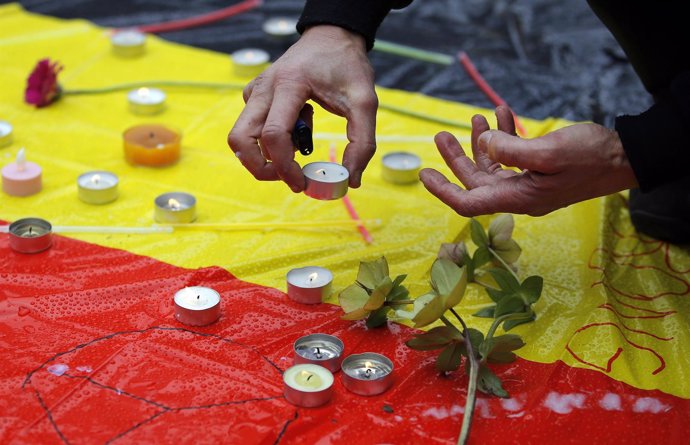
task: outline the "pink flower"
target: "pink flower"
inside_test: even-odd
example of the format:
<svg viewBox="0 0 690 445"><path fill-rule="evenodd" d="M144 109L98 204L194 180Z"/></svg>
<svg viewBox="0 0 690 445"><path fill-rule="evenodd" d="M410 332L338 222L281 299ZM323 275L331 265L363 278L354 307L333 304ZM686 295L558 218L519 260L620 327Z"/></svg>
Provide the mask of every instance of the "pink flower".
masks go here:
<svg viewBox="0 0 690 445"><path fill-rule="evenodd" d="M27 80L27 85L25 93L25 102L34 105L38 108L47 106L58 99L62 90L57 82L58 73L64 68L56 61L52 62L47 58L39 61Z"/></svg>

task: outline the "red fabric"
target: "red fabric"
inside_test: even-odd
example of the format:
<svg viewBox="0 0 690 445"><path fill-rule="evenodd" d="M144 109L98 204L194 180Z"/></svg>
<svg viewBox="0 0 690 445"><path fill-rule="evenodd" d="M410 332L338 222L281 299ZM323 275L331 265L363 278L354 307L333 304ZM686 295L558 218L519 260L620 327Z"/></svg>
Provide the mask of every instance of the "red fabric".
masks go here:
<svg viewBox="0 0 690 445"><path fill-rule="evenodd" d="M30 256L11 252L6 233L0 236L0 433L1 443L203 443L286 444L455 443L459 432L467 378L460 372L442 378L434 370L434 354L410 350L403 344L415 331L393 323L386 328L367 331L362 324L341 321L339 308L329 305L305 306L291 302L282 291L243 282L221 268L186 270L147 258L58 236L50 250ZM690 401L654 391L639 390L594 371L571 368L562 363L542 364L522 360L496 369L513 397L510 401L479 396L471 443L624 443L628 444L683 443L690 434ZM379 396L361 397L344 390L337 372L334 399L321 409L296 408L283 399L281 371L292 365L292 343L301 336L315 331L336 335L344 341L347 354L369 351L384 353L396 364L394 388ZM172 298L177 289L192 285L210 286L222 294L223 315L219 321L205 328L189 328L174 321Z"/></svg>

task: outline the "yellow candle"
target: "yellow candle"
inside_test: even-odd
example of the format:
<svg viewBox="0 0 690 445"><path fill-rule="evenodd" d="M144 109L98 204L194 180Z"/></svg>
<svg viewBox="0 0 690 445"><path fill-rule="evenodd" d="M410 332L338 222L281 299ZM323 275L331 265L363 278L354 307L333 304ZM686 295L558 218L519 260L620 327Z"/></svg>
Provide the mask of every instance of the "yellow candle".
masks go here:
<svg viewBox="0 0 690 445"><path fill-rule="evenodd" d="M181 135L178 133L164 126L156 124L146 124L132 127L125 131L123 136L125 157L130 164L153 166L163 166L173 164L179 159L180 155Z"/></svg>
<svg viewBox="0 0 690 445"><path fill-rule="evenodd" d="M320 387L323 383L322 378L316 374L310 372L305 370L301 370L295 377L295 382L301 386L305 388L316 388Z"/></svg>

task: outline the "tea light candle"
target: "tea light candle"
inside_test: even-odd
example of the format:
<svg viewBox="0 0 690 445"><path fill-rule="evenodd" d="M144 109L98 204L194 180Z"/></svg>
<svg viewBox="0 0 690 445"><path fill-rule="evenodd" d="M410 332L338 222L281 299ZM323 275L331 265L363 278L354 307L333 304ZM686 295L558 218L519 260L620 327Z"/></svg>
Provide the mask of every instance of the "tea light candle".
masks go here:
<svg viewBox="0 0 690 445"><path fill-rule="evenodd" d="M13 129L10 123L0 120L0 147L8 146L12 143L13 137L13 132L12 134Z"/></svg>
<svg viewBox="0 0 690 445"><path fill-rule="evenodd" d="M162 90L155 88L143 87L130 91L127 96L130 110L135 114L142 115L150 115L157 114L163 111L165 107L166 94Z"/></svg>
<svg viewBox="0 0 690 445"><path fill-rule="evenodd" d="M38 218L24 218L16 221L10 224L8 229L9 233L9 246L15 251L21 253L36 253L41 252L49 248L52 244L52 226L48 221Z"/></svg>
<svg viewBox="0 0 690 445"><path fill-rule="evenodd" d="M192 326L203 326L208 325L216 321L220 316L220 294L213 289L207 287L197 286L186 287L176 292L174 296L175 318L181 323Z"/></svg>
<svg viewBox="0 0 690 445"><path fill-rule="evenodd" d="M3 191L9 195L14 196L28 196L39 192L42 188L42 171L41 167L34 163L26 160L25 148L21 148L18 152L15 162L9 164L2 168L1 174Z"/></svg>
<svg viewBox="0 0 690 445"><path fill-rule="evenodd" d="M79 199L88 204L104 204L114 201L118 195L118 178L114 173L106 171L92 171L80 175L77 180Z"/></svg>
<svg viewBox="0 0 690 445"><path fill-rule="evenodd" d="M306 304L314 304L321 303L323 299L330 295L333 276L332 272L325 268L313 266L299 268L293 269L288 272L286 277L287 281L287 289L288 297L296 302Z"/></svg>
<svg viewBox="0 0 690 445"><path fill-rule="evenodd" d="M123 135L125 157L129 164L151 166L166 166L174 163L180 158L181 134L164 126L156 124L145 124L132 127L126 130Z"/></svg>
<svg viewBox="0 0 690 445"><path fill-rule="evenodd" d="M190 194L182 192L171 192L159 195L154 202L155 206L154 217L155 221L161 223L171 223L175 224L190 223L196 219L196 198Z"/></svg>
<svg viewBox="0 0 690 445"><path fill-rule="evenodd" d="M341 366L343 371L342 380L343 385L350 391L360 395L368 396L381 394L390 388L393 382L393 364L391 360L380 354L369 352L359 354L353 354L344 359Z"/></svg>
<svg viewBox="0 0 690 445"><path fill-rule="evenodd" d="M298 339L294 344L294 364L310 363L322 366L333 372L337 372L341 366L344 344L340 339L331 335L318 333L304 336Z"/></svg>
<svg viewBox="0 0 690 445"><path fill-rule="evenodd" d="M334 377L332 373L327 369L321 366L313 364L299 364L289 368L283 373L284 389L284 395L287 401L292 404L303 407L317 407L328 403L332 397Z"/></svg>
<svg viewBox="0 0 690 445"><path fill-rule="evenodd" d="M415 154L407 152L392 152L383 156L382 161L382 175L383 179L389 182L397 184L406 184L413 183L418 181L418 176L421 165L421 159Z"/></svg>
<svg viewBox="0 0 690 445"><path fill-rule="evenodd" d="M272 38L278 40L288 40L297 37L298 34L296 28L297 20L293 18L283 17L274 17L265 21L262 26L263 31Z"/></svg>
<svg viewBox="0 0 690 445"><path fill-rule="evenodd" d="M113 53L122 57L135 57L141 55L145 51L146 36L145 34L135 29L123 29L125 30L114 31L110 38Z"/></svg>
<svg viewBox="0 0 690 445"><path fill-rule="evenodd" d="M233 63L234 71L235 75L243 77L254 77L261 73L264 69L268 67L270 58L268 52L257 48L249 48L236 51L231 54L231 59Z"/></svg>
<svg viewBox="0 0 690 445"><path fill-rule="evenodd" d="M302 170L306 180L306 187L304 191L306 195L319 200L327 200L338 199L346 195L348 188L349 173L346 168L338 164L329 162L314 162L304 166Z"/></svg>

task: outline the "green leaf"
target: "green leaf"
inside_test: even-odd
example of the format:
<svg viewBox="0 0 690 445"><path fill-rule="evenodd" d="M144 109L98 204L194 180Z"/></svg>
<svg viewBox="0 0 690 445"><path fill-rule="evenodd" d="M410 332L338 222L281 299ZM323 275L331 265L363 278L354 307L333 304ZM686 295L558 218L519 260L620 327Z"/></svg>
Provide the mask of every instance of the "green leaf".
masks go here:
<svg viewBox="0 0 690 445"><path fill-rule="evenodd" d="M508 320L503 323L503 328L506 332L521 324L528 323L536 319L536 314L530 308L529 311L532 315L526 318L514 319Z"/></svg>
<svg viewBox="0 0 690 445"><path fill-rule="evenodd" d="M367 317L370 313L371 312L361 308L352 311L348 312L341 316L341 319L351 321L358 320Z"/></svg>
<svg viewBox="0 0 690 445"><path fill-rule="evenodd" d="M391 290L385 300L391 304L389 305L395 309L407 306L407 303L401 304L393 304L398 300L409 300L409 290L404 286L398 285Z"/></svg>
<svg viewBox="0 0 690 445"><path fill-rule="evenodd" d="M484 340L484 336L482 332L476 329L472 328L468 328L468 335L470 339L470 341L473 347L474 351L477 351Z"/></svg>
<svg viewBox="0 0 690 445"><path fill-rule="evenodd" d="M494 279L502 290L509 293L517 293L520 289L520 284L512 274L504 269L493 268L488 271Z"/></svg>
<svg viewBox="0 0 690 445"><path fill-rule="evenodd" d="M384 278L389 276L389 272L386 257L382 257L378 259L370 262L360 262L359 271L358 270L357 280L360 284L369 290L375 289Z"/></svg>
<svg viewBox="0 0 690 445"><path fill-rule="evenodd" d="M513 294L498 290L497 290L490 288L485 288L487 293L494 302L498 302L508 295L513 295Z"/></svg>
<svg viewBox="0 0 690 445"><path fill-rule="evenodd" d="M500 214L491 221L488 231L488 237L492 246L494 246L498 243L507 241L511 239L514 227L514 220L512 214Z"/></svg>
<svg viewBox="0 0 690 445"><path fill-rule="evenodd" d="M483 308L473 314L473 316L485 318L494 318L495 305L494 305Z"/></svg>
<svg viewBox="0 0 690 445"><path fill-rule="evenodd" d="M428 302L435 298L437 298L437 294L430 292L414 299L413 308L410 312L403 309L396 309L396 312L399 317L406 318L412 320L424 307Z"/></svg>
<svg viewBox="0 0 690 445"><path fill-rule="evenodd" d="M356 284L352 284L339 293L339 297L338 295L339 302L344 312L348 313L358 309L363 308L369 299L369 295L366 290Z"/></svg>
<svg viewBox="0 0 690 445"><path fill-rule="evenodd" d="M443 300L440 296L436 295L422 307L412 320L416 329L430 324L439 319L444 313L446 309L443 303Z"/></svg>
<svg viewBox="0 0 690 445"><path fill-rule="evenodd" d="M389 277L387 276L382 279L382 280L378 286L373 290L370 297L363 307L365 309L370 311L374 311L382 307L384 303L389 292L391 291L393 284Z"/></svg>
<svg viewBox="0 0 690 445"><path fill-rule="evenodd" d="M481 364L479 369L477 385L477 388L482 392L489 395L494 395L503 398L508 398L509 394L503 389L501 381L485 364Z"/></svg>
<svg viewBox="0 0 690 445"><path fill-rule="evenodd" d="M406 342L407 346L416 350L430 350L439 349L453 342L462 342L463 340L462 334L455 328L448 326L440 326L431 329L427 332L415 335L416 336Z"/></svg>
<svg viewBox="0 0 690 445"><path fill-rule="evenodd" d="M512 351L519 349L525 345L524 341L517 335L509 334L499 336L490 338L484 341L481 346L480 351L482 358L486 358L490 362L509 363L515 360L516 356Z"/></svg>
<svg viewBox="0 0 690 445"><path fill-rule="evenodd" d="M522 312L524 311L525 307L523 300L519 296L515 295L509 295L497 302L495 310L494 317L497 318L503 315Z"/></svg>
<svg viewBox="0 0 690 445"><path fill-rule="evenodd" d="M511 264L516 262L520 256L522 251L520 247L516 241L511 239L491 246L495 253L503 259L506 263Z"/></svg>
<svg viewBox="0 0 690 445"><path fill-rule="evenodd" d="M432 265L431 276L432 285L443 299L444 307L449 309L459 304L463 297L467 283L467 274L465 268L461 268L448 260L440 259L436 259Z"/></svg>
<svg viewBox="0 0 690 445"><path fill-rule="evenodd" d="M370 313L365 323L367 328L374 328L382 326L387 323L387 316L390 309L389 307L383 307L379 309Z"/></svg>
<svg viewBox="0 0 690 445"><path fill-rule="evenodd" d="M397 275L396 277L393 281L393 287L399 286L405 280L407 276L407 274Z"/></svg>
<svg viewBox="0 0 690 445"><path fill-rule="evenodd" d="M476 219L472 218L470 222L471 236L474 243L479 247L486 246L489 244L489 240L485 231L482 226Z"/></svg>
<svg viewBox="0 0 690 445"><path fill-rule="evenodd" d="M525 279L520 286L520 293L523 297L527 305L528 304L532 304L538 301L542 292L543 286L543 278L540 276L533 275L535 276L530 276Z"/></svg>
<svg viewBox="0 0 690 445"><path fill-rule="evenodd" d="M450 372L458 369L461 362L462 352L463 349L461 344L457 343L452 343L442 350L436 362L437 369L441 372Z"/></svg>
<svg viewBox="0 0 690 445"><path fill-rule="evenodd" d="M478 268L491 261L492 257L489 251L487 246L480 246L475 250L473 258L474 268Z"/></svg>

